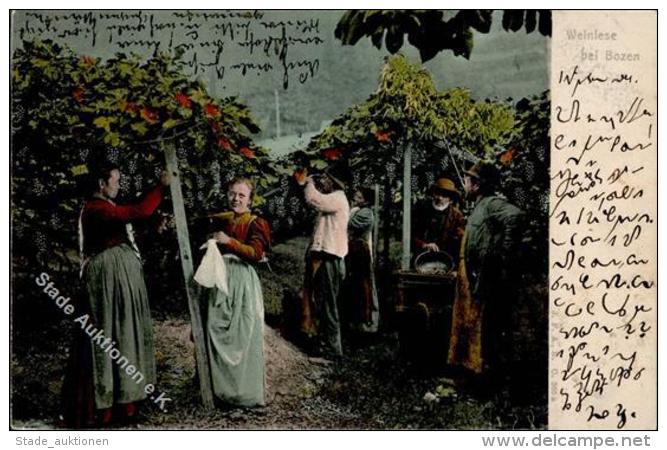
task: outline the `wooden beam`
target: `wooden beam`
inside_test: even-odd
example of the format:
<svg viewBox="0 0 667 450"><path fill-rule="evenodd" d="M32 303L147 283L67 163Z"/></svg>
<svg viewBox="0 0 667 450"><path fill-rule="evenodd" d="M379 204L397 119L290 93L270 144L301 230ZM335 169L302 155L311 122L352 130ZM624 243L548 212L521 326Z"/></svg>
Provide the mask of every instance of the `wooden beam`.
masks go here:
<svg viewBox="0 0 667 450"><path fill-rule="evenodd" d="M203 405L208 409L212 409L214 405L210 375L210 371L205 338L198 299L190 284L193 277L193 261L191 252L188 228L181 186L180 174L174 141L162 141L162 148L165 154L167 169L171 174L172 178L170 188L179 247L179 252L185 283L185 289L188 301L198 374L200 383L200 392Z"/></svg>
<svg viewBox="0 0 667 450"><path fill-rule="evenodd" d="M392 198L391 191L392 185L387 176L385 177L384 196L382 215L383 215L382 223L383 229L383 246L382 259L383 269L388 269L390 266L390 254L391 226L391 214Z"/></svg>
<svg viewBox="0 0 667 450"><path fill-rule="evenodd" d="M374 220L372 234L372 243L373 247L372 251L374 266L377 265L379 238L380 205L379 192L379 184L375 184L373 188L374 192L374 204L373 208L374 214Z"/></svg>
<svg viewBox="0 0 667 450"><path fill-rule="evenodd" d="M402 254L401 267L404 271L410 269L411 231L411 177L412 155L412 149L411 144L408 144L405 149L404 153L403 182L403 196L402 233Z"/></svg>

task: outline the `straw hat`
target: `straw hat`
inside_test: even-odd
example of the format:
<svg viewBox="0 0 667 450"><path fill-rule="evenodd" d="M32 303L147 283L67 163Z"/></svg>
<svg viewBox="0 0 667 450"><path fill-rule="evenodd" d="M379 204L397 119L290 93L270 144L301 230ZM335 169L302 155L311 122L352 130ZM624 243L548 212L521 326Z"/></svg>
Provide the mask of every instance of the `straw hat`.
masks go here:
<svg viewBox="0 0 667 450"><path fill-rule="evenodd" d="M492 186L496 185L499 181L500 175L498 169L491 163L482 161L475 163L470 169L463 171L467 175L473 177L480 181L483 185L484 184Z"/></svg>
<svg viewBox="0 0 667 450"><path fill-rule="evenodd" d="M430 192L438 191L453 194L460 197L460 192L456 188L455 184L452 180L443 177L436 180L430 189Z"/></svg>

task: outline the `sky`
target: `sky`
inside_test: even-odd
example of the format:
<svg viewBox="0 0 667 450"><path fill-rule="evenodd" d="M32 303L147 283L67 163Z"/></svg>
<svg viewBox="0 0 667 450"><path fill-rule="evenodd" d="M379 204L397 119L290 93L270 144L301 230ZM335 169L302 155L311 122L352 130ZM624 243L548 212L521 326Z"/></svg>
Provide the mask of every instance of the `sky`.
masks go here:
<svg viewBox="0 0 667 450"><path fill-rule="evenodd" d="M257 11L124 11L120 10L106 11L24 11L14 11L11 18L12 48L20 47L22 39L51 39L81 54L107 59L117 52L134 53L147 58L159 45L159 51L183 51L183 59L190 74L203 80L210 91L220 96L237 96L248 105L262 129L261 138L313 132L354 104L362 101L375 91L384 58L389 55L385 47L376 49L366 37L353 46L343 46L334 36L334 30L344 11L327 10ZM549 87L549 39L537 33L505 32L500 25L500 13L496 12L490 34L475 33L473 52L469 60L446 51L424 64L440 90L466 86L475 98L517 99L539 94ZM413 62L420 63L418 52L407 44L401 51ZM278 42L290 42L282 46Z"/></svg>

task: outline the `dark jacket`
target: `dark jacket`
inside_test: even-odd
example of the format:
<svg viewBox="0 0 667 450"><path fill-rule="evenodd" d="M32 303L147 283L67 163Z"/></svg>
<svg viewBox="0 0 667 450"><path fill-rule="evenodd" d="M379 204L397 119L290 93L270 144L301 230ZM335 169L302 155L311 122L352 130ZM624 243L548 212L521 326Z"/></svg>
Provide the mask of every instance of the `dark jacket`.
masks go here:
<svg viewBox="0 0 667 450"><path fill-rule="evenodd" d="M425 245L432 242L437 244L441 251L448 253L452 258L453 261L458 261L458 257L460 252L461 241L464 233L465 223L465 219L462 213L455 205L451 204L443 211L436 211L430 203L423 205L417 209L413 215L414 228L413 235L413 252L417 254L421 253Z"/></svg>
<svg viewBox="0 0 667 450"><path fill-rule="evenodd" d="M464 254L465 262L472 295L477 298L483 298L492 293L495 287L503 284L509 277L516 255L516 250L524 212L500 196L488 196L478 201L468 219L465 231Z"/></svg>

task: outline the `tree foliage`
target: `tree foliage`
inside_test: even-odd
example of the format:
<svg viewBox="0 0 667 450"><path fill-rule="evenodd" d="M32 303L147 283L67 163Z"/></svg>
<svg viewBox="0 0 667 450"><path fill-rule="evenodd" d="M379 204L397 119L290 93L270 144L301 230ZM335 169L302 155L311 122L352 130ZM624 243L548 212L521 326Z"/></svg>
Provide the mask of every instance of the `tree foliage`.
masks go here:
<svg viewBox="0 0 667 450"><path fill-rule="evenodd" d="M546 91L540 95L529 99L523 99L516 104L516 131L511 143L506 150L498 154L498 161L501 168L503 191L510 201L525 211L528 219L523 235L525 260L529 262L526 266L526 271L544 278L548 272L548 212L550 185L549 169L550 165L550 93Z"/></svg>
<svg viewBox="0 0 667 450"><path fill-rule="evenodd" d="M212 98L201 81L189 79L181 68L179 59L165 54L157 54L145 61L136 56L119 54L105 61L88 56L82 56L49 41L24 42L13 56L11 80L12 98L12 221L15 252L42 266L48 265L53 270L64 265L70 268L76 261L76 224L83 197L78 181L87 171L87 164L97 159L109 159L119 164L123 174L121 188L126 194L139 193L154 183L164 161L162 146L166 141L175 145L181 161L186 205L193 217L224 206L224 182L235 175L251 176L267 187L275 178L275 172L268 159L266 150L253 144L253 136L259 129L247 107L234 98Z"/></svg>
<svg viewBox="0 0 667 450"><path fill-rule="evenodd" d="M352 10L345 13L336 27L335 36L345 45L354 45L363 37L369 37L376 48L381 49L383 42L391 54L398 52L404 44L406 35L409 43L419 50L422 62L426 62L442 51L449 50L455 55L469 58L473 48L473 31L488 33L491 28L493 17L493 10L463 10L456 12L451 18L445 18L443 11L435 10ZM515 32L523 28L528 34L537 30L544 36L551 36L551 12L547 10L504 10L502 20L503 30Z"/></svg>
<svg viewBox="0 0 667 450"><path fill-rule="evenodd" d="M365 101L354 106L337 118L320 134L314 137L302 157L302 162L318 170L333 162L350 166L354 184L381 183L396 188L400 179L396 171L402 167L403 152L408 144L413 148L413 182L415 194L423 194L437 175L445 173L455 180L456 174L448 147L457 149L457 164L462 165L465 161L488 157L498 147L509 143L514 125L514 114L511 106L503 102L475 101L468 90L459 87L442 93L437 90L429 73L419 65L411 64L403 55L396 55L388 58L381 72L377 91Z"/></svg>
<svg viewBox="0 0 667 450"><path fill-rule="evenodd" d="M475 101L468 90L461 88L440 92L436 89L427 71L419 66L411 64L400 54L388 58L382 70L377 91L339 116L321 133L313 138L306 150L293 156L296 164L318 171L334 163L350 167L352 187L379 183L385 201L382 206L386 230L397 233L400 229L400 189L402 181L403 151L409 144L413 149L411 188L414 202L424 197L437 176L446 176L457 181L457 171L475 161L482 159L496 163L501 170L503 182L501 192L527 213L528 221L524 235L524 249L530 256L530 272L543 276L548 246L549 134L550 105L548 91L535 98L521 100L515 104L487 100Z"/></svg>

